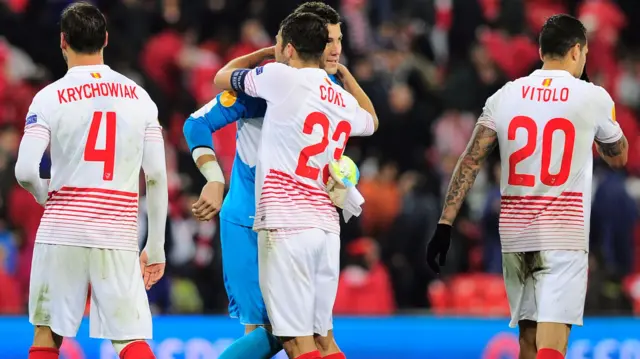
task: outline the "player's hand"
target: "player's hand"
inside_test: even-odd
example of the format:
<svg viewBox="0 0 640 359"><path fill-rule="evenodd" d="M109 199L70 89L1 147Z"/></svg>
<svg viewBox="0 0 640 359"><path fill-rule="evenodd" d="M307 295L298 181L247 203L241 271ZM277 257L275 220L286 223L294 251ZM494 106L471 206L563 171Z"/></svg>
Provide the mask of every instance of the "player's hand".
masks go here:
<svg viewBox="0 0 640 359"><path fill-rule="evenodd" d="M225 186L224 183L212 181L204 185L199 198L192 206L192 212L197 219L201 221L208 221L218 214L221 208L222 204Z"/></svg>
<svg viewBox="0 0 640 359"><path fill-rule="evenodd" d="M438 275L440 272L440 266L444 266L446 263L446 256L450 246L451 240L451 225L439 223L433 236L427 247L427 263L432 270Z"/></svg>
<svg viewBox="0 0 640 359"><path fill-rule="evenodd" d="M343 209L344 204L347 196L348 188L340 181L336 181L334 178L330 177L327 183L327 188L329 196L333 204L337 207Z"/></svg>
<svg viewBox="0 0 640 359"><path fill-rule="evenodd" d="M338 173L335 172L334 166L330 165L328 166L330 175L327 184L327 188L329 196L333 204L337 207L343 209L346 200L348 189L340 177Z"/></svg>
<svg viewBox="0 0 640 359"><path fill-rule="evenodd" d="M350 73L350 72L346 66L340 63L338 63L338 66L336 76L340 81L344 83L345 79L345 76Z"/></svg>
<svg viewBox="0 0 640 359"><path fill-rule="evenodd" d="M140 266L144 284L147 291L154 285L163 277L165 269L165 263L160 263L148 264L148 256L145 250L141 252L140 259Z"/></svg>

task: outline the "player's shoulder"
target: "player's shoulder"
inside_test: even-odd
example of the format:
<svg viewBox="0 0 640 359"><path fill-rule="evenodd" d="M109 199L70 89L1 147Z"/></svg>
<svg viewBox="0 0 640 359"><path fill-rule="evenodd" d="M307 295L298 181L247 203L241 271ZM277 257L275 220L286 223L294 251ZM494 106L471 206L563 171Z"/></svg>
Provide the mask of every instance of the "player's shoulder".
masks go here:
<svg viewBox="0 0 640 359"><path fill-rule="evenodd" d="M136 95L144 104L151 112L155 112L157 117L158 108L156 104L146 90L139 84L135 81L121 73L113 69L109 69L108 74L108 80L127 86L130 86L136 89Z"/></svg>
<svg viewBox="0 0 640 359"><path fill-rule="evenodd" d="M249 96L243 93L238 93L234 91L223 91L217 95L213 105L220 106L224 109L235 110L240 111L245 114L245 116L249 118L254 117L263 117L266 110L266 101L260 98Z"/></svg>
<svg viewBox="0 0 640 359"><path fill-rule="evenodd" d="M255 68L255 76L263 76L271 78L273 77L284 76L295 73L296 69L288 65L276 62L272 62L259 66Z"/></svg>
<svg viewBox="0 0 640 359"><path fill-rule="evenodd" d="M138 94L139 98L147 100L152 100L148 93L144 88L144 87L125 75L115 70L111 69L109 71L109 76L111 81L123 84L124 85L132 86L137 88L139 92Z"/></svg>
<svg viewBox="0 0 640 359"><path fill-rule="evenodd" d="M580 86L587 95L590 100L595 102L595 103L608 105L614 102L611 96L605 88L601 86L588 82L582 80L576 79Z"/></svg>
<svg viewBox="0 0 640 359"><path fill-rule="evenodd" d="M490 96L487 100L487 105L492 105L497 106L501 102L503 98L507 97L512 91L514 89L519 85L518 83L521 79L510 81L506 83Z"/></svg>

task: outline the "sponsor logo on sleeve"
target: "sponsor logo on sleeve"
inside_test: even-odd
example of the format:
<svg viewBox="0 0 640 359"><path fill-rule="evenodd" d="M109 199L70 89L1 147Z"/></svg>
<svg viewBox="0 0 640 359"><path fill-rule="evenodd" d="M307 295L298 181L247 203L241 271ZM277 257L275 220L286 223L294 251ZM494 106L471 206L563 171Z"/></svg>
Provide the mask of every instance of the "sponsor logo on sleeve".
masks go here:
<svg viewBox="0 0 640 359"><path fill-rule="evenodd" d="M37 115L35 114L30 114L26 119L26 125L29 125L37 123Z"/></svg>

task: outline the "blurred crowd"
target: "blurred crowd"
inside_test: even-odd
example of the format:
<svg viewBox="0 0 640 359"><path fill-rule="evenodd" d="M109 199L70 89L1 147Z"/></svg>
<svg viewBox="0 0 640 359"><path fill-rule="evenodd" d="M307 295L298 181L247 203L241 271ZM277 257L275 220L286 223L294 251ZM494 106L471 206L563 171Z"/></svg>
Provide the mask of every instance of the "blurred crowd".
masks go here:
<svg viewBox="0 0 640 359"><path fill-rule="evenodd" d="M571 13L582 19L589 31L588 71L592 81L605 87L617 102L617 117L631 145L627 170L616 172L596 164L591 232L591 259L587 313L630 313L639 294L636 259L640 253L637 201L640 197L640 51L640 9L634 0L326 0L342 15L344 36L342 61L351 69L376 106L380 121L380 131L370 139L352 138L345 153L358 162L362 175L359 187L366 199L363 216L342 225L343 268L335 311L340 314L385 314L429 307L438 312L504 313L504 288L500 284L501 262L498 224L500 167L496 153L481 174L456 223L453 244L443 278L435 278L425 266L425 248L440 214L441 200L455 163L465 147L485 100L506 82L525 75L540 66L536 36L546 18L555 13ZM218 69L230 59L272 44L280 21L303 0L95 0L109 21L109 44L105 52L105 63L144 86L158 105L165 136L170 184L170 214L167 220L167 277L148 293L156 311L166 313L224 313L227 305L222 280L217 222L199 223L190 216L190 204L196 200L204 180L194 165L182 134L182 124L189 114L216 95L211 80ZM59 49L58 15L68 0L0 0L0 313L24 313L33 244L42 209L14 180L13 168L27 108L35 92L67 71ZM216 150L227 173L230 169L235 149L235 128L230 127L214 135ZM140 222L141 246L146 235L143 189ZM476 310L487 302L502 305L496 310ZM49 158L42 160L43 177L47 175Z"/></svg>

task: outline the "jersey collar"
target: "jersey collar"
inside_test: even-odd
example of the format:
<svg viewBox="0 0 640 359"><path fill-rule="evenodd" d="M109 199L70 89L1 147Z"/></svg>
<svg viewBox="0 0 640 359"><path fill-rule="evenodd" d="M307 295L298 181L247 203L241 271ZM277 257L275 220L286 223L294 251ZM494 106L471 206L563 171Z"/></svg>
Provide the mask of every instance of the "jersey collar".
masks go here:
<svg viewBox="0 0 640 359"><path fill-rule="evenodd" d="M104 65L97 65L79 66L75 66L68 70L68 73L81 72L92 72L110 70L109 66L102 64Z"/></svg>
<svg viewBox="0 0 640 359"><path fill-rule="evenodd" d="M534 71L531 75L531 76L550 77L574 77L568 71L562 70L545 70L539 69Z"/></svg>

